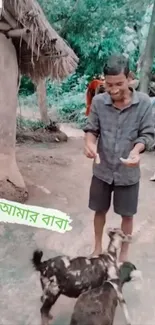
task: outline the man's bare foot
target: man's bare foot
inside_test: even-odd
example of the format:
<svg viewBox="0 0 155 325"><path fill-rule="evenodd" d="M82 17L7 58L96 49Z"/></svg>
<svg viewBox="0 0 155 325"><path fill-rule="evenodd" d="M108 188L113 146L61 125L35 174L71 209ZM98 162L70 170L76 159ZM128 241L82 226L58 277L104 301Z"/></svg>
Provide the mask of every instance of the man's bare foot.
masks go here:
<svg viewBox="0 0 155 325"><path fill-rule="evenodd" d="M102 254L102 248L100 247L101 248L97 248L88 256L91 257L97 256L101 254Z"/></svg>

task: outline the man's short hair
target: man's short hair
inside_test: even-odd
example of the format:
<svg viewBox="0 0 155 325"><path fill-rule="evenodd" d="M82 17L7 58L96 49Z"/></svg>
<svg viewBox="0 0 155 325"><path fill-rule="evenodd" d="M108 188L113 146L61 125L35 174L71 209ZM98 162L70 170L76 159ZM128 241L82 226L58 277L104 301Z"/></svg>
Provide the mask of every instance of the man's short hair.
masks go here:
<svg viewBox="0 0 155 325"><path fill-rule="evenodd" d="M128 77L130 69L129 68L129 60L124 56L120 54L121 55L117 54L119 55L111 55L108 59L104 67L104 75L119 75L120 73L124 73L125 76Z"/></svg>

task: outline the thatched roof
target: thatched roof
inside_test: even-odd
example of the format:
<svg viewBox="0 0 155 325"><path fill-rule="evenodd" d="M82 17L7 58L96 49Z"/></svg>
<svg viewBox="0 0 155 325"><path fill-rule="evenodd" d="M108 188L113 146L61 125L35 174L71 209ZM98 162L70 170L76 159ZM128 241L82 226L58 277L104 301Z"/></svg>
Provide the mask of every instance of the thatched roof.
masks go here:
<svg viewBox="0 0 155 325"><path fill-rule="evenodd" d="M53 79L62 79L75 71L78 63L78 59L74 52L50 25L38 3L34 0L3 0L3 5L2 16L0 20L0 32L5 33L9 38L10 36L16 49L20 70L22 75L26 75L33 79L33 80L41 78L50 77Z"/></svg>

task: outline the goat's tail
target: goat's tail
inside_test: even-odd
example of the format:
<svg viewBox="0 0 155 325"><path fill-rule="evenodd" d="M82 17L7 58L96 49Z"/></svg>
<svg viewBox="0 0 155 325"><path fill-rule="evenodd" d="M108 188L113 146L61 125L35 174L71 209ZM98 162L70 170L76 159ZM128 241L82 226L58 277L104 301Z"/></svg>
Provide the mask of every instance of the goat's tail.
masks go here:
<svg viewBox="0 0 155 325"><path fill-rule="evenodd" d="M33 265L37 271L41 271L42 262L41 261L43 254L43 252L38 250L37 250L35 251L34 251L33 255L32 260L31 260Z"/></svg>

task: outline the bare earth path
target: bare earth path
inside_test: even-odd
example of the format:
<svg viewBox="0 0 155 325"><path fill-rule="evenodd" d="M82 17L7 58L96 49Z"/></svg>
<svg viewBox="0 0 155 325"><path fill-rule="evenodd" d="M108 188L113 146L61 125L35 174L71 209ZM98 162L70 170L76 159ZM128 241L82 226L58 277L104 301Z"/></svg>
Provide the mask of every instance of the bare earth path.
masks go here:
<svg viewBox="0 0 155 325"><path fill-rule="evenodd" d="M90 183L92 162L86 159L83 154L83 138L69 138L68 143L62 144L40 145L25 144L17 147L17 157L20 168L28 184L30 194L28 203L47 207L56 208L69 213L73 220L73 230L63 235L45 230L41 230L25 226L11 225L4 225L0 224L0 282L1 294L0 313L1 325L40 325L40 316L39 312L40 304L40 296L41 290L39 280L39 274L33 271L30 261L33 250L38 247L44 250L45 257L49 257L64 253L73 256L81 254L87 255L91 252L93 245L93 214L87 209L88 193ZM140 193L139 209L138 213L135 217L135 231L137 235L135 242L131 246L130 258L143 272L144 280L142 290L138 291L134 289L134 284L130 284L124 287L124 291L133 321L133 325L155 325L155 311L154 307L155 301L155 212L154 204L155 200L155 183L151 183L149 179L153 172L155 167L155 153L143 154L141 165L142 179ZM54 320L53 325L69 325L69 320L75 301L61 296L54 307ZM119 225L120 220L118 215L114 215L112 209L108 215L108 225ZM119 325L124 324L124 319L118 307L115 324Z"/></svg>

